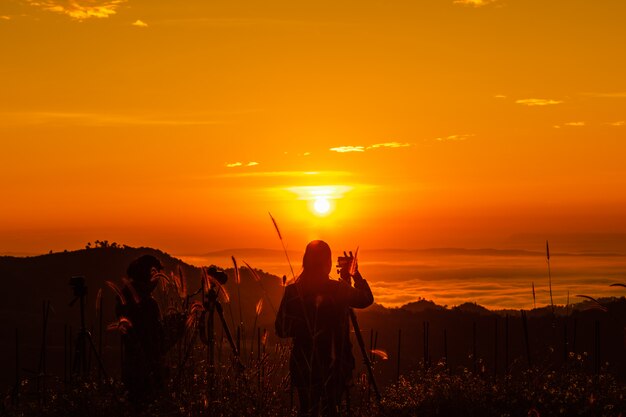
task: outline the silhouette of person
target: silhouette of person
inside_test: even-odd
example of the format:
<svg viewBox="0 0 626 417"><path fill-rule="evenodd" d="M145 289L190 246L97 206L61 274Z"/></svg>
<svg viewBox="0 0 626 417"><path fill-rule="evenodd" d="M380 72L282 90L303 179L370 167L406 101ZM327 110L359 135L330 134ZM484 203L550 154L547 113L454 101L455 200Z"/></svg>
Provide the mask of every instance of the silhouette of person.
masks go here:
<svg viewBox="0 0 626 417"><path fill-rule="evenodd" d="M153 399L163 386L164 381L164 334L159 307L156 301L151 295L159 280L152 278L164 268L159 260L151 255L144 255L130 262L127 271L128 280L122 291L125 299L124 304L118 300L116 311L118 318L124 317L130 321L130 325L126 332L122 334L123 359L122 364L122 380L128 392L129 400L134 403L139 403Z"/></svg>
<svg viewBox="0 0 626 417"><path fill-rule="evenodd" d="M303 259L303 271L295 282L287 286L275 322L276 332L279 337L293 337L293 347L290 360L290 369L292 384L297 390L300 407L300 416L318 416L320 412L325 416L337 416L342 395L347 390L355 364L349 333L349 307L364 308L373 303L373 296L369 286L357 269L353 276L354 288L348 279L339 281L328 278L332 265L331 249L325 241L316 240L308 243ZM345 279L349 276L348 268L342 268L342 274Z"/></svg>

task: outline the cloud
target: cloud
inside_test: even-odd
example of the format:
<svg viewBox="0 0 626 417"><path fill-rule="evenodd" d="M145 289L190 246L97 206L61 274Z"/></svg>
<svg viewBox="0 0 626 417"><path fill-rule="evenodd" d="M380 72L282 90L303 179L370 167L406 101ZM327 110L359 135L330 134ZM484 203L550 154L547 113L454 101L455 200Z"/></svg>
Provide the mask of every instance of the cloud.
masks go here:
<svg viewBox="0 0 626 417"><path fill-rule="evenodd" d="M365 149L389 148L395 148L408 147L412 146L408 143L391 142L387 142L385 143L380 143L369 146Z"/></svg>
<svg viewBox="0 0 626 417"><path fill-rule="evenodd" d="M554 125L553 128L558 129L562 128L563 127L582 127L586 126L586 122L582 121L577 121L579 122L568 122L564 123L561 125Z"/></svg>
<svg viewBox="0 0 626 417"><path fill-rule="evenodd" d="M223 174L217 175L218 178L236 178L259 177L265 177L269 178L276 177L288 177L297 178L313 176L318 177L343 177L353 175L349 172L343 171L268 171L264 172L242 172Z"/></svg>
<svg viewBox="0 0 626 417"><path fill-rule="evenodd" d="M495 95L494 98L501 99L507 98L507 96L505 95L497 94L499 95Z"/></svg>
<svg viewBox="0 0 626 417"><path fill-rule="evenodd" d="M331 199L340 199L347 193L353 189L353 187L344 185L325 185L323 186L302 186L285 188L286 190L296 194L300 200L313 200L320 197L323 197Z"/></svg>
<svg viewBox="0 0 626 417"><path fill-rule="evenodd" d="M453 2L454 4L458 4L466 6L478 7L482 7L496 2L498 0L454 0Z"/></svg>
<svg viewBox="0 0 626 417"><path fill-rule="evenodd" d="M450 135L446 137L438 137L434 139L437 141L441 141L439 142L446 141L462 141L466 140L471 137L476 136L473 134L457 134L453 135Z"/></svg>
<svg viewBox="0 0 626 417"><path fill-rule="evenodd" d="M107 18L115 14L117 10L127 0L27 0L28 4L32 6L37 7L43 10L64 14L73 19L80 20L84 20L90 18Z"/></svg>
<svg viewBox="0 0 626 417"><path fill-rule="evenodd" d="M43 124L64 125L97 126L126 126L130 125L149 126L189 126L212 125L228 123L227 121L219 120L213 120L209 118L203 119L191 119L183 116L179 119L163 118L158 115L148 116L129 115L123 114L91 113L71 112L0 112L0 125L4 125L8 124L13 125L38 125Z"/></svg>
<svg viewBox="0 0 626 417"><path fill-rule="evenodd" d="M258 162L251 161L244 164L245 163L240 162L226 163L226 167L230 168L246 166L244 167L250 167L254 166L259 165Z"/></svg>
<svg viewBox="0 0 626 417"><path fill-rule="evenodd" d="M409 147L412 145L408 143L392 142L386 142L384 143L379 143L367 146L346 146L336 147L330 148L330 151L341 153L358 152L364 152L367 150L389 148L398 148Z"/></svg>
<svg viewBox="0 0 626 417"><path fill-rule="evenodd" d="M554 105L563 103L563 101L554 100L550 99L543 99L531 98L529 99L521 99L516 101L517 105L518 104L529 106L541 106Z"/></svg>
<svg viewBox="0 0 626 417"><path fill-rule="evenodd" d="M11 20L11 17L6 15L0 15L0 20Z"/></svg>
<svg viewBox="0 0 626 417"><path fill-rule="evenodd" d="M608 124L611 126L613 126L618 127L626 125L626 121L615 121L617 122L612 122Z"/></svg>
<svg viewBox="0 0 626 417"><path fill-rule="evenodd" d="M340 146L342 147L338 147L330 148L330 151L338 152L338 153L359 152L364 152L366 147L362 146Z"/></svg>
<svg viewBox="0 0 626 417"><path fill-rule="evenodd" d="M148 27L148 24L144 22L141 20L137 20L131 24L134 26L139 27Z"/></svg>

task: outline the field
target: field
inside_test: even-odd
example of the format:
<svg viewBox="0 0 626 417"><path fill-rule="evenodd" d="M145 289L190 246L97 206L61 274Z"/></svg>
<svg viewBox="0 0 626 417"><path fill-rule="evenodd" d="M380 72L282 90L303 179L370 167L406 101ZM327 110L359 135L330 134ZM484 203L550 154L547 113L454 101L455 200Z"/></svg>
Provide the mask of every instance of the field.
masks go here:
<svg viewBox="0 0 626 417"><path fill-rule="evenodd" d="M27 286L21 274L32 276L43 267L48 278L38 283L27 300L4 295L2 347L4 396L1 414L11 416L108 416L112 415L213 416L288 416L297 414L297 398L290 385L288 372L289 340L276 338L272 325L282 292L280 280L259 270L245 267L227 269L228 282L218 296L224 307L225 328L215 315L213 333L200 294L192 295L203 272L154 250L126 248L102 248L37 257L29 260L4 259L2 273L14 283L13 295L28 292L21 285ZM423 299L396 309L376 305L357 313L366 352L373 365L373 373L380 389L381 398L378 402L353 333L353 352L358 362L349 396L343 400L342 415L368 416L621 416L626 408L626 360L624 338L625 298L577 304L533 309L490 311L470 302L448 309ZM113 315L116 281L106 284L111 272L97 273L104 265L125 265L127 260L146 252L158 254L172 273L164 277L155 295L165 318L167 332L175 342L165 358L168 371L166 385L156 399L138 406L130 403L120 379L120 334L125 328ZM78 305L68 306L71 294L67 286L68 270L84 270L91 288L85 303L86 322L95 346L82 349L77 341ZM238 366L224 329L232 331L242 366ZM214 352L200 338L202 327L215 337Z"/></svg>

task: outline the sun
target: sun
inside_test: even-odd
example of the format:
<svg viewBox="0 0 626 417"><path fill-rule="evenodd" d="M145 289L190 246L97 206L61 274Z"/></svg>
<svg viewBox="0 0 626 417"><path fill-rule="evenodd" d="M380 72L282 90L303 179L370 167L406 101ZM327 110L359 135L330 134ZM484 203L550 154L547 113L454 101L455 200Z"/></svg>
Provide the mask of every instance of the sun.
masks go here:
<svg viewBox="0 0 626 417"><path fill-rule="evenodd" d="M323 218L327 217L335 212L338 207L338 203L344 197L346 193L350 192L354 187L346 185L316 185L314 186L295 186L284 189L297 195L297 199L305 202L308 209L312 214L318 217Z"/></svg>
<svg viewBox="0 0 626 417"><path fill-rule="evenodd" d="M313 208L316 214L321 215L325 215L329 213L331 209L331 204L328 198L323 196L319 197L316 197L313 204Z"/></svg>

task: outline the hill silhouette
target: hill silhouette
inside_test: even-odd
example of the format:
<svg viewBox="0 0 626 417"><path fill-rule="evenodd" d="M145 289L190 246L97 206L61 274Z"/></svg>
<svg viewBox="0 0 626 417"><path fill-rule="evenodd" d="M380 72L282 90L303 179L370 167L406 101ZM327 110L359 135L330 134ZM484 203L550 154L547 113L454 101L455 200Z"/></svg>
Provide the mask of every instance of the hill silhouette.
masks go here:
<svg viewBox="0 0 626 417"><path fill-rule="evenodd" d="M102 314L104 326L114 321L115 294L106 286L106 280L120 284L129 263L140 255L151 254L160 259L168 273L180 271L186 280L189 295L200 287L201 270L157 249L108 246L28 257L0 256L0 277L2 284L0 295L0 368L14 370L15 330L18 329L22 371L26 374L36 372L42 341L42 302L50 299L51 311L46 338L50 360L50 373L61 374L65 331L77 331L79 320L78 305L70 306L73 296L69 281L72 276L84 276L88 290L86 302L86 323L96 336L100 324L95 309L97 293L102 290L103 309ZM357 313L368 345L387 351L391 359L398 349L398 330L402 330L401 367L418 366L421 360L435 361L447 354L450 367L472 367L478 357L495 370L505 368L504 340L505 324L508 320L507 358L509 367L524 360L526 353L520 310L491 311L470 301L450 309L422 298L398 308L390 308L377 304ZM529 345L533 357L556 363L563 358L567 350L595 355L595 322L601 329L601 359L609 363L623 377L626 373L626 358L623 354L626 299L601 301L609 311L584 310L591 305L587 302L574 307L558 307L555 319L549 306L528 311ZM229 278L224 287L230 295L230 304L224 305L227 321L234 327L241 319L250 334L258 300L263 299L263 308L256 327L269 329L271 344L276 341L273 330L275 313L283 293L280 277L256 270L259 281L239 261L240 283L237 287L234 267L224 269ZM104 332L104 361L108 369L119 367L119 335L114 332ZM377 370L382 382L391 381L395 373L396 361L391 360L378 364ZM168 314L168 301L158 289L154 294L164 314ZM12 372L3 372L0 378L0 389L12 382ZM225 263L230 263L227 251L221 251ZM428 327L427 341L425 345L426 323Z"/></svg>
<svg viewBox="0 0 626 417"><path fill-rule="evenodd" d="M103 307L102 312L104 326L116 320L114 312L115 296L105 282L110 280L120 286L129 263L141 255L150 254L160 259L167 273L181 271L191 294L200 287L201 269L186 263L159 250L145 247L136 248L121 246L117 247L101 247L27 257L0 256L0 277L2 284L0 295L0 368L13 369L15 329L19 329L20 347L23 366L28 373L35 370L41 345L43 317L42 302L49 299L51 307L48 326L47 342L50 352L58 352L64 349L64 332L71 327L75 333L79 325L79 304L69 305L73 298L72 289L69 285L70 277L83 275L88 289L85 311L87 325L95 336L98 331L99 320L96 316L96 300L98 292L102 290ZM282 296L282 284L279 278L259 270L255 271L262 282L256 282L248 268L240 267L240 292L236 288L234 268L224 269L229 279L224 287L231 297L231 305L224 305L230 323L239 322L239 298L236 294L241 294L241 310L244 322L251 326L259 299L264 297L264 307L257 322L257 326L272 329L276 310ZM117 349L119 336L114 333L104 331L105 349ZM167 314L167 302L158 288L155 295L161 306L162 314ZM0 377L0 386L4 386L12 376L7 372ZM230 310L234 316L231 321ZM107 364L117 366L116 362Z"/></svg>

